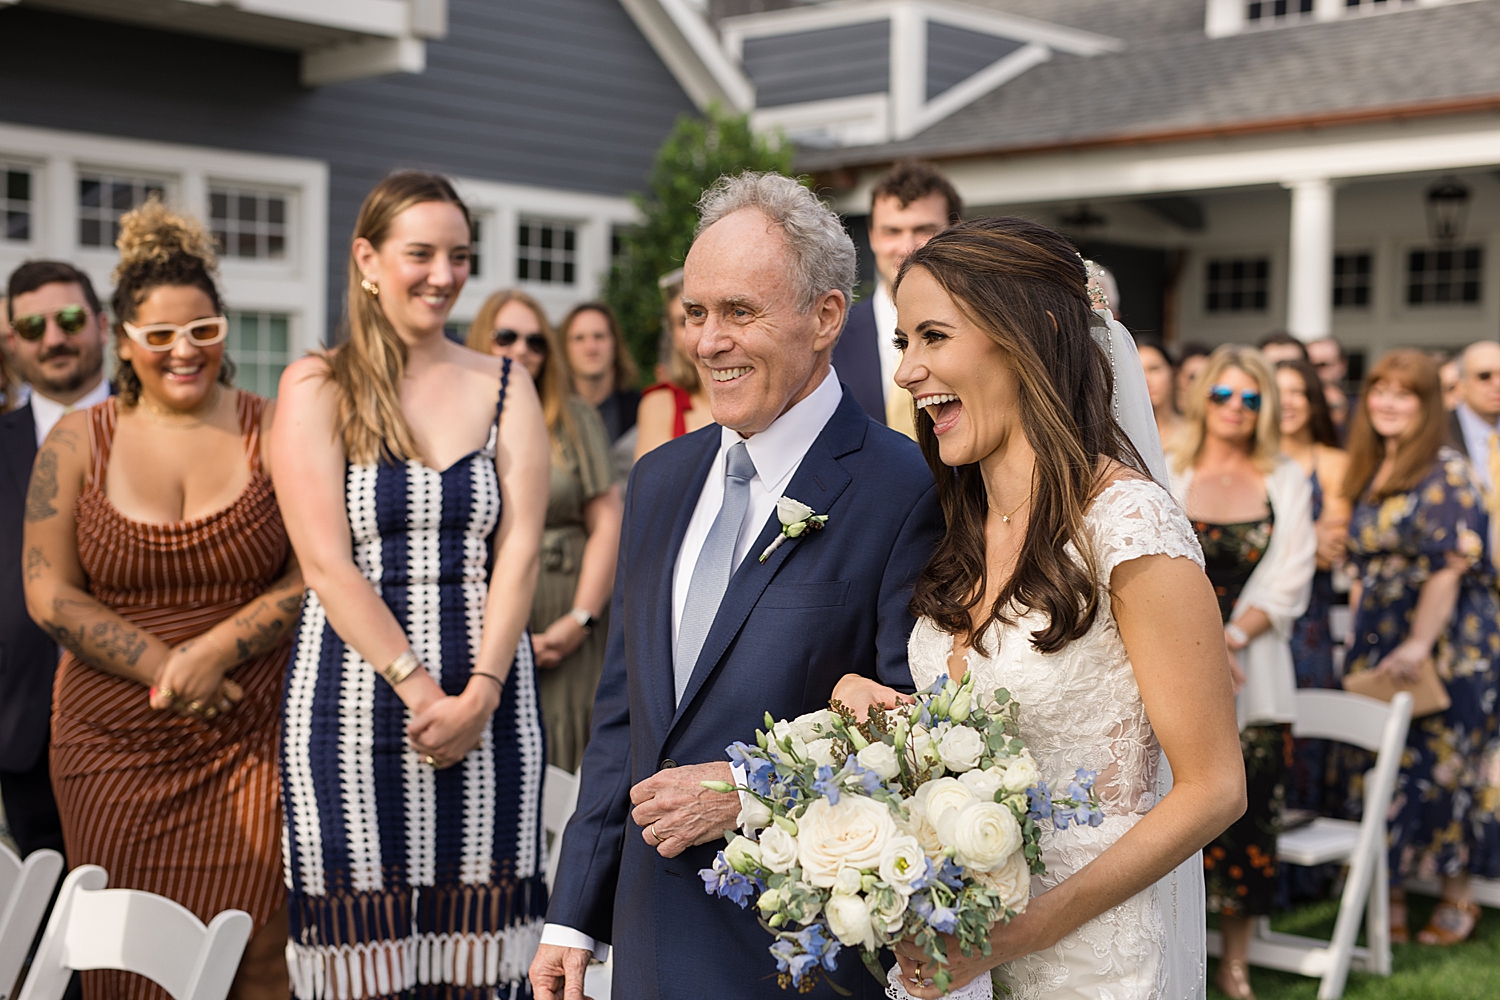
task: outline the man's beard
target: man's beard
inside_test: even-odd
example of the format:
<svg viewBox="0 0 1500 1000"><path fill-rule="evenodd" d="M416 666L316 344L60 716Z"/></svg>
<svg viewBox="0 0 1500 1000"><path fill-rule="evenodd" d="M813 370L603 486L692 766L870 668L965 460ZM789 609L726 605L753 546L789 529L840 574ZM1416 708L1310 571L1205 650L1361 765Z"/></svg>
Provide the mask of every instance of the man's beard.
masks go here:
<svg viewBox="0 0 1500 1000"><path fill-rule="evenodd" d="M92 352L85 349L64 347L54 349L44 357L38 359L28 380L36 390L49 397L68 395L77 391L97 376L102 368L102 349ZM50 378L43 373L45 363L54 358L68 356L77 357L79 361L72 373L60 378Z"/></svg>

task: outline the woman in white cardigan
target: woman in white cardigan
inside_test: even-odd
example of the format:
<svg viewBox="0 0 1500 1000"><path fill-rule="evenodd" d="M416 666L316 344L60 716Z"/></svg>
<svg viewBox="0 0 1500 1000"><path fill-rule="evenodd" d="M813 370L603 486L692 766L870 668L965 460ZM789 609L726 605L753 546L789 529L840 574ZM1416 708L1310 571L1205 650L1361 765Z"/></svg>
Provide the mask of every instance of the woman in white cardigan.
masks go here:
<svg viewBox="0 0 1500 1000"><path fill-rule="evenodd" d="M1248 806L1246 814L1203 852L1209 910L1219 913L1224 952L1217 978L1220 989L1234 1000L1253 1000L1246 961L1254 917L1270 915L1277 874L1276 847L1291 751L1290 723L1295 719L1295 673L1289 642L1291 628L1307 607L1317 554L1309 481L1297 464L1279 454L1279 412L1274 375L1262 355L1252 348L1228 345L1216 350L1189 395L1183 428L1173 446L1172 492L1194 523L1225 621L1224 634L1235 676L1237 711L1246 766Z"/></svg>

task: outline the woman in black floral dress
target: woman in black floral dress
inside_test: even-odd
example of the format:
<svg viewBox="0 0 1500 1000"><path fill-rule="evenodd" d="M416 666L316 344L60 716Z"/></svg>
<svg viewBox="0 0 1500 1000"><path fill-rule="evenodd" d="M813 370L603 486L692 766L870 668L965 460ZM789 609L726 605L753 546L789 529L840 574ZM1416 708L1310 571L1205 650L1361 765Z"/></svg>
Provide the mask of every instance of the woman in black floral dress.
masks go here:
<svg viewBox="0 0 1500 1000"><path fill-rule="evenodd" d="M1500 821L1496 817L1497 781L1484 755L1496 742L1500 625L1493 567L1487 550L1488 518L1480 491L1463 456L1442 444L1446 425L1436 365L1419 350L1395 350L1382 357L1370 372L1351 426L1350 467L1344 492L1356 501L1350 525L1349 553L1358 571L1346 675L1377 669L1406 676L1432 655L1452 701L1448 710L1412 720L1388 824L1392 886L1413 875L1443 878L1442 901L1418 939L1427 944L1451 945L1470 936L1479 916L1469 887L1469 876L1500 877ZM1348 813L1356 817L1362 812L1364 771L1372 764L1366 752L1340 747L1347 777ZM1392 940L1408 938L1403 892L1392 890Z"/></svg>
<svg viewBox="0 0 1500 1000"><path fill-rule="evenodd" d="M1174 446L1172 491L1193 521L1225 625L1225 641L1236 669L1237 707L1246 772L1247 812L1203 851L1208 909L1219 914L1224 950L1216 985L1234 1000L1252 1000L1247 959L1254 917L1271 914L1278 881L1276 842L1285 801L1292 746L1290 724L1295 716L1295 682L1289 635L1308 604L1316 553L1309 478L1295 462L1281 455L1276 379L1258 350L1228 345L1215 351L1188 399L1184 427Z"/></svg>

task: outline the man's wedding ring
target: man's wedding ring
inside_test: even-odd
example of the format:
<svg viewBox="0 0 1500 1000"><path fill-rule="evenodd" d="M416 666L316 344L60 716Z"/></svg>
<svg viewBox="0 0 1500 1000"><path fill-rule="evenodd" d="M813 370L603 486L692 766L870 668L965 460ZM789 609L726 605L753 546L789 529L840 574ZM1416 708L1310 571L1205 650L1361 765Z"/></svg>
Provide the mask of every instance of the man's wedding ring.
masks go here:
<svg viewBox="0 0 1500 1000"><path fill-rule="evenodd" d="M663 839L657 832L655 826L655 821L646 828L651 835L657 846L663 843Z"/></svg>
<svg viewBox="0 0 1500 1000"><path fill-rule="evenodd" d="M438 763L434 755L429 754L424 757L424 762L429 766L436 768Z"/></svg>

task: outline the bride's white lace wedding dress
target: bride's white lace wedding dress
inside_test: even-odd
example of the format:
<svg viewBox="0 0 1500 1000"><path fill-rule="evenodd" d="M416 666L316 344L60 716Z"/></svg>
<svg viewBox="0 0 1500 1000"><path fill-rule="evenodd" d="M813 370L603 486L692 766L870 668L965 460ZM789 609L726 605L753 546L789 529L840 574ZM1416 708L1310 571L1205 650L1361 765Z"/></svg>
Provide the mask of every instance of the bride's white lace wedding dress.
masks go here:
<svg viewBox="0 0 1500 1000"><path fill-rule="evenodd" d="M987 691L1004 686L1020 704L1020 732L1050 787L1065 789L1077 767L1095 770L1105 818L1101 826L1044 832L1042 842L1047 874L1033 877L1032 895L1039 895L1081 869L1126 833L1158 800L1158 765L1161 755L1106 593L1090 631L1054 654L1041 654L1032 647L1029 635L1045 621L1033 611L1009 626L993 626L984 639L988 655L970 652L967 664ZM1201 902L1197 914L1173 914L1179 904L1170 879L1154 885L1066 935L1056 946L998 967L997 977L1013 990L1012 999L1074 997L1102 1000L1142 1000L1164 996L1168 975L1169 928L1180 918L1202 919ZM1168 493L1152 481L1122 478L1102 491L1085 515L1084 530L1106 589L1111 572L1123 562L1153 554L1190 558L1202 566L1201 551L1189 521ZM919 689L947 671L954 639L925 617L917 623L909 642L910 669Z"/></svg>

